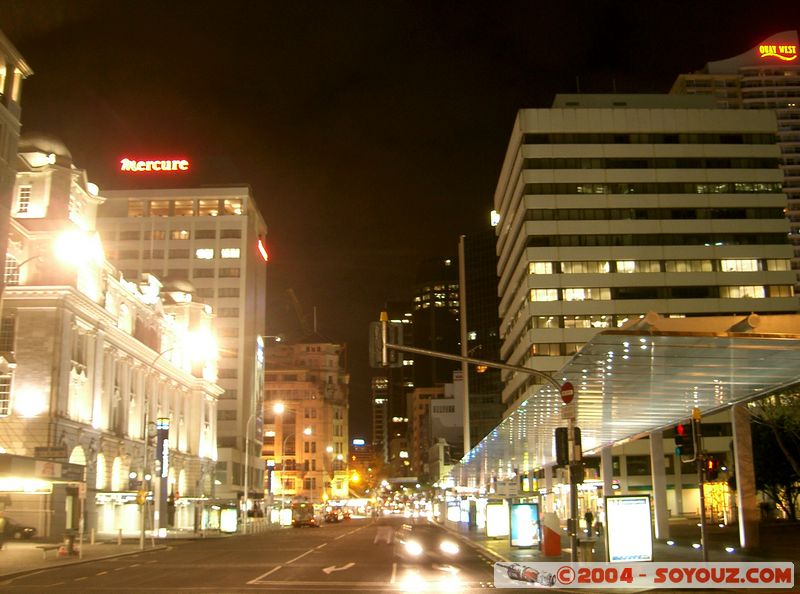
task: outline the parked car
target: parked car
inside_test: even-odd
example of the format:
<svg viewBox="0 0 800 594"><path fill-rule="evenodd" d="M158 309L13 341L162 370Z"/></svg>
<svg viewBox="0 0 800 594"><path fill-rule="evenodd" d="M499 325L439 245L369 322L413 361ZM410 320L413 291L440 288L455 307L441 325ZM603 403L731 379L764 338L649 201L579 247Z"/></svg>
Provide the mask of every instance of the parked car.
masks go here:
<svg viewBox="0 0 800 594"><path fill-rule="evenodd" d="M332 508L327 511L325 515L325 521L329 523L336 523L342 521L344 518L343 512L339 509Z"/></svg>
<svg viewBox="0 0 800 594"><path fill-rule="evenodd" d="M33 527L24 525L9 517L0 518L0 527L2 527L2 538L27 539L33 538L36 535L37 529Z"/></svg>

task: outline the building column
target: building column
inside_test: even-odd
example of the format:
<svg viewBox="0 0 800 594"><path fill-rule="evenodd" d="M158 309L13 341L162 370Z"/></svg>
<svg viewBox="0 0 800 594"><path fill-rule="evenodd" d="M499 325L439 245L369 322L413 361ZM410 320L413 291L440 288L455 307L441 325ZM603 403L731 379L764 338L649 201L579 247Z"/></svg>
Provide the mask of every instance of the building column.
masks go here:
<svg viewBox="0 0 800 594"><path fill-rule="evenodd" d="M606 497L613 495L613 465L612 446L609 445L602 448L601 451L601 476L603 483L603 496Z"/></svg>
<svg viewBox="0 0 800 594"><path fill-rule="evenodd" d="M751 549L759 546L759 513L757 503L750 416L745 404L739 404L732 407L731 411L734 445L734 466L735 470L740 546L744 549Z"/></svg>
<svg viewBox="0 0 800 594"><path fill-rule="evenodd" d="M544 512L554 512L553 475L553 465L548 465L543 468L546 493L544 504Z"/></svg>
<svg viewBox="0 0 800 594"><path fill-rule="evenodd" d="M669 528L667 504L666 482L662 431L650 432L649 438L651 465L651 475L655 514L655 538L663 540L669 538Z"/></svg>

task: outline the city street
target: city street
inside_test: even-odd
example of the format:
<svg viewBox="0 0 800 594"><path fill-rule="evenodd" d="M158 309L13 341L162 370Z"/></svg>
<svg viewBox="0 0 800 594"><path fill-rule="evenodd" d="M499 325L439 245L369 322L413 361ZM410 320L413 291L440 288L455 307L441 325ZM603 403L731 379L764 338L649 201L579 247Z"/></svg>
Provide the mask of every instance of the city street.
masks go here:
<svg viewBox="0 0 800 594"><path fill-rule="evenodd" d="M409 565L395 561L392 546L382 541L373 543L379 527L370 520L356 519L335 524L324 524L321 528L281 529L255 535L183 542L162 550L56 568L10 579L0 585L3 592L38 592L56 590L60 592L170 592L180 591L213 592L277 591L281 592L414 591L450 591L463 592L492 587L492 561L462 544L460 561L454 566L431 564ZM401 522L401 518L391 518L394 527Z"/></svg>

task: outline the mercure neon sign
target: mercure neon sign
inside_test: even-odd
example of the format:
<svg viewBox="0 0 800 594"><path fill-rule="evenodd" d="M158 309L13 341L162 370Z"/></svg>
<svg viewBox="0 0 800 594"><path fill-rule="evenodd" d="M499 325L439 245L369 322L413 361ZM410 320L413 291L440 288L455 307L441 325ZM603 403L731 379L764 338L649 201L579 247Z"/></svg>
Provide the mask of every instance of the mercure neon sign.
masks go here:
<svg viewBox="0 0 800 594"><path fill-rule="evenodd" d="M775 57L783 61L795 61L798 57L798 46L790 44L763 44L759 46L759 53L761 58Z"/></svg>
<svg viewBox="0 0 800 594"><path fill-rule="evenodd" d="M183 159L137 160L134 159L124 158L120 162L120 171L137 173L144 172L171 172L188 171L190 166L189 160Z"/></svg>

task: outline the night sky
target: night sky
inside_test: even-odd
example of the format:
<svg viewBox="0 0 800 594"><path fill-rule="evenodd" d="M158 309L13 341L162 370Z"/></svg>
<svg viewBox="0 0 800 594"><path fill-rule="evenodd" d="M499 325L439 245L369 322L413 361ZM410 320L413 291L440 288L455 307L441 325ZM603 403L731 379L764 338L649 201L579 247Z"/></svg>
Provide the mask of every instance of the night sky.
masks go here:
<svg viewBox="0 0 800 594"><path fill-rule="evenodd" d="M458 236L486 228L498 174L517 108L549 107L556 92L592 92L667 92L677 75L744 52L775 32L800 28L800 3L794 2L428 2L244 2L0 0L0 27L35 72L23 87L22 131L55 134L70 148L75 162L102 189L250 184L269 228L268 335L291 331L297 324L284 292L292 287L307 313L316 308L319 334L348 346L351 381L351 435L370 434L366 337L368 322L376 320L384 300L409 297L419 260L457 254ZM192 174L180 178L156 177L143 182L117 174L119 159L127 154L143 158L186 157L192 161Z"/></svg>

